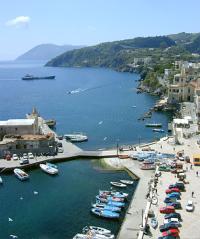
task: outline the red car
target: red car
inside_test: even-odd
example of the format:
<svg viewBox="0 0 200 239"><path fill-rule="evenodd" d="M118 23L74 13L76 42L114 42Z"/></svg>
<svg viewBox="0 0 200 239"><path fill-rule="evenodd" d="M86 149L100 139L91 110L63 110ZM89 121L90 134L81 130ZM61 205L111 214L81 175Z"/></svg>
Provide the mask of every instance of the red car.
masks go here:
<svg viewBox="0 0 200 239"><path fill-rule="evenodd" d="M165 191L167 195L168 194L169 194L173 192L179 192L181 191L177 188L170 188L172 189L168 189Z"/></svg>
<svg viewBox="0 0 200 239"><path fill-rule="evenodd" d="M178 237L179 235L179 229L170 229L167 231L162 232L162 236L171 236Z"/></svg>
<svg viewBox="0 0 200 239"><path fill-rule="evenodd" d="M160 208L160 213L169 214L170 213L174 213L175 212L175 208L172 206L168 206Z"/></svg>

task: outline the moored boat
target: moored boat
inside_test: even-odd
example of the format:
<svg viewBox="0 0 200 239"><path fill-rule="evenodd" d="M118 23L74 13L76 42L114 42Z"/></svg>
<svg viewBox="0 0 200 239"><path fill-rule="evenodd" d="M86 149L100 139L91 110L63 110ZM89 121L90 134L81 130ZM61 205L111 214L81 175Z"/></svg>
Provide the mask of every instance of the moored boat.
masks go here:
<svg viewBox="0 0 200 239"><path fill-rule="evenodd" d="M129 180L120 180L120 182L124 184L131 185L133 184L133 181Z"/></svg>
<svg viewBox="0 0 200 239"><path fill-rule="evenodd" d="M120 214L116 212L110 212L112 211L96 208L92 208L91 211L92 213L100 217L108 218L111 219L115 219L120 217Z"/></svg>
<svg viewBox="0 0 200 239"><path fill-rule="evenodd" d="M107 229L101 227L91 226L88 226L84 227L82 231L84 232L82 233L87 233L88 231L92 231L96 233L96 234L107 235L111 235L111 231Z"/></svg>
<svg viewBox="0 0 200 239"><path fill-rule="evenodd" d="M96 204L92 204L93 209L94 208L98 208L106 210L109 210L115 212L120 212L121 210L121 208L119 207L114 206L103 203L94 203Z"/></svg>
<svg viewBox="0 0 200 239"><path fill-rule="evenodd" d="M57 169L58 168L57 165L47 162L46 165L50 167L56 168Z"/></svg>
<svg viewBox="0 0 200 239"><path fill-rule="evenodd" d="M112 182L111 180L110 184L117 187L124 187L122 188L127 187L127 185L119 182Z"/></svg>
<svg viewBox="0 0 200 239"><path fill-rule="evenodd" d="M165 131L162 129L152 129L153 133L154 132L164 133Z"/></svg>
<svg viewBox="0 0 200 239"><path fill-rule="evenodd" d="M65 139L70 141L73 142L83 142L88 140L88 137L82 133L76 133L72 134L66 134L64 135Z"/></svg>
<svg viewBox="0 0 200 239"><path fill-rule="evenodd" d="M101 203L99 202L104 203L105 203L110 206L124 207L125 205L125 203L123 202L114 201L103 198L101 198L98 196L96 196L97 202L97 203Z"/></svg>
<svg viewBox="0 0 200 239"><path fill-rule="evenodd" d="M45 124L47 124L50 128L54 128L56 125L56 120L52 119L48 119L50 120L45 120Z"/></svg>
<svg viewBox="0 0 200 239"><path fill-rule="evenodd" d="M127 198L128 197L128 193L121 192L115 191L100 190L99 191L99 195L104 194L102 195L106 194L104 195L110 195L118 197L122 197Z"/></svg>
<svg viewBox="0 0 200 239"><path fill-rule="evenodd" d="M1 176L0 177L0 184L3 184L3 180Z"/></svg>
<svg viewBox="0 0 200 239"><path fill-rule="evenodd" d="M162 124L160 123L148 123L144 126L149 127L162 127Z"/></svg>
<svg viewBox="0 0 200 239"><path fill-rule="evenodd" d="M16 177L22 181L26 180L30 177L29 176L27 173L20 169L16 168L14 170L14 175L15 173Z"/></svg>
<svg viewBox="0 0 200 239"><path fill-rule="evenodd" d="M41 164L39 165L42 170L47 173L53 175L58 174L58 169L48 165L44 164Z"/></svg>

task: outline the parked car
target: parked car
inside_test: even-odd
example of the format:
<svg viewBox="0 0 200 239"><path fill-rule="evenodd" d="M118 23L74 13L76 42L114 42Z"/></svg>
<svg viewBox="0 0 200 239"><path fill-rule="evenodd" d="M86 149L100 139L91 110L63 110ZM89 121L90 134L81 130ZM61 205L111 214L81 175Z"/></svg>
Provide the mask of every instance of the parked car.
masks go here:
<svg viewBox="0 0 200 239"><path fill-rule="evenodd" d="M170 235L168 236L161 236L157 238L159 239L179 239L179 237L175 237L175 236Z"/></svg>
<svg viewBox="0 0 200 239"><path fill-rule="evenodd" d="M164 199L164 203L167 203L165 204L169 203L176 202L176 198L175 197L169 198L171 197L167 197Z"/></svg>
<svg viewBox="0 0 200 239"><path fill-rule="evenodd" d="M24 160L28 159L28 157L27 153L23 153L23 159L26 159Z"/></svg>
<svg viewBox="0 0 200 239"><path fill-rule="evenodd" d="M173 192L167 195L168 198L172 198L181 199L180 195L181 194L177 192Z"/></svg>
<svg viewBox="0 0 200 239"><path fill-rule="evenodd" d="M28 158L30 159L34 159L34 157L32 153L30 151L28 154Z"/></svg>
<svg viewBox="0 0 200 239"><path fill-rule="evenodd" d="M167 218L169 219L164 219L164 224L170 223L177 224L175 223L180 223L179 219L177 218Z"/></svg>
<svg viewBox="0 0 200 239"><path fill-rule="evenodd" d="M57 142L57 146L59 147L63 147L63 146L62 142Z"/></svg>
<svg viewBox="0 0 200 239"><path fill-rule="evenodd" d="M58 153L63 153L64 152L63 149L64 148L58 147Z"/></svg>
<svg viewBox="0 0 200 239"><path fill-rule="evenodd" d="M180 213L175 212L173 213L167 214L163 217L166 219L173 218L178 218L180 222L181 218L181 217Z"/></svg>
<svg viewBox="0 0 200 239"><path fill-rule="evenodd" d="M22 158L24 159L20 159L20 165L29 164L29 162L28 158L26 159Z"/></svg>
<svg viewBox="0 0 200 239"><path fill-rule="evenodd" d="M56 137L60 140L63 140L63 136L61 135L60 135Z"/></svg>
<svg viewBox="0 0 200 239"><path fill-rule="evenodd" d="M168 224L161 225L159 228L161 233L162 232L163 232L173 228L177 228L179 227L175 224L171 223L166 223Z"/></svg>
<svg viewBox="0 0 200 239"><path fill-rule="evenodd" d="M160 208L160 213L169 214L170 213L174 213L175 212L175 208L172 206L168 206Z"/></svg>
<svg viewBox="0 0 200 239"><path fill-rule="evenodd" d="M168 189L164 192L167 194L169 194L173 192L179 192L180 194L180 190L177 188L170 188L172 189Z"/></svg>
<svg viewBox="0 0 200 239"><path fill-rule="evenodd" d="M194 205L192 200L188 200L186 207L186 211L190 212L194 211Z"/></svg>
<svg viewBox="0 0 200 239"><path fill-rule="evenodd" d="M185 190L185 186L184 183L180 182L176 182L178 183L172 184L169 185L169 189L176 188L177 188L181 191Z"/></svg>
<svg viewBox="0 0 200 239"><path fill-rule="evenodd" d="M174 229L170 229L167 231L162 232L162 236L171 236L178 237L179 235L179 229L177 228L172 228Z"/></svg>
<svg viewBox="0 0 200 239"><path fill-rule="evenodd" d="M172 202L165 204L168 206L172 206L176 209L181 209L182 207L180 202Z"/></svg>
<svg viewBox="0 0 200 239"><path fill-rule="evenodd" d="M17 154L13 154L12 158L14 159L12 160L19 160L19 158Z"/></svg>

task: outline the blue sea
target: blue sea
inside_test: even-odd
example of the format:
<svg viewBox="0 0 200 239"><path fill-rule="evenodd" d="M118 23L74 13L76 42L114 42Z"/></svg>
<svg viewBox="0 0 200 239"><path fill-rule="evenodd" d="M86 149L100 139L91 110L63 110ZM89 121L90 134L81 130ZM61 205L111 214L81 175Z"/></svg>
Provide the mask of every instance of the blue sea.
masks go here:
<svg viewBox="0 0 200 239"><path fill-rule="evenodd" d="M151 128L145 128L145 122L161 122L165 130L170 116L162 113L154 113L152 118L144 122L137 119L155 104L156 98L146 94L136 94L136 89L140 75L127 73L120 73L109 69L89 68L61 68L43 67L42 63L34 62L30 63L0 62L0 121L12 118L24 118L26 113L31 112L33 107L37 108L42 117L49 119L57 119L56 131L60 134L75 132L84 132L89 136L89 141L78 145L85 149L92 149L107 148L116 146L117 142L121 145L126 144L133 144L146 141L150 141L158 138L160 134L153 133ZM111 172L99 170L92 160L80 160L58 163L59 175L55 177L48 176L38 169L29 171L30 177L29 182L20 182L12 175L3 175L4 184L0 189L0 239L9 239L11 234L16 235L21 239L70 239L86 225L93 225L105 227L112 230L116 235L120 227L125 211L119 221L110 221L98 218L90 214L90 207L99 189L110 189L110 181L131 178L126 172ZM32 74L37 76L56 75L56 80L46 80L24 81L20 79L26 74ZM133 186L129 186L125 191L129 193L129 201L138 183L136 181ZM75 91L76 93L70 95L68 91ZM32 192L38 191L37 196ZM12 223L7 219L12 218Z"/></svg>

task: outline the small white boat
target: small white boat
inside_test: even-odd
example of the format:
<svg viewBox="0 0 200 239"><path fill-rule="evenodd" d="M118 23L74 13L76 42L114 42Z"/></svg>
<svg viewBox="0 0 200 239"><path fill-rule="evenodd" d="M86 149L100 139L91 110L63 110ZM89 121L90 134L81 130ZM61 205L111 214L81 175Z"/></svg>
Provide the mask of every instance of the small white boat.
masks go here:
<svg viewBox="0 0 200 239"><path fill-rule="evenodd" d="M29 175L22 170L17 168L15 170L14 168L14 173L18 179L20 179L22 181L27 180L29 177Z"/></svg>
<svg viewBox="0 0 200 239"><path fill-rule="evenodd" d="M114 239L114 235L106 236L107 235L94 234L94 233L90 231L86 234L81 234L79 233L74 236L73 239Z"/></svg>
<svg viewBox="0 0 200 239"><path fill-rule="evenodd" d="M129 185L132 185L134 181L128 180L120 180L121 183Z"/></svg>
<svg viewBox="0 0 200 239"><path fill-rule="evenodd" d="M111 185L118 187L124 187L122 188L127 187L127 185L119 182L110 182Z"/></svg>
<svg viewBox="0 0 200 239"><path fill-rule="evenodd" d="M153 133L154 132L164 133L165 131L162 129L152 129Z"/></svg>
<svg viewBox="0 0 200 239"><path fill-rule="evenodd" d="M162 127L162 124L160 123L148 123L144 126L149 127Z"/></svg>
<svg viewBox="0 0 200 239"><path fill-rule="evenodd" d="M55 168L45 164L41 164L39 165L42 170L47 173L53 175L58 174L58 169Z"/></svg>
<svg viewBox="0 0 200 239"><path fill-rule="evenodd" d="M3 184L3 180L1 176L0 177L0 184Z"/></svg>
<svg viewBox="0 0 200 239"><path fill-rule="evenodd" d="M87 226L83 228L83 233L87 233L88 231L92 231L97 234L106 235L111 235L111 231L107 229L101 227L91 226Z"/></svg>
<svg viewBox="0 0 200 239"><path fill-rule="evenodd" d="M64 135L65 139L70 141L73 142L83 142L88 140L88 137L85 135L81 133L76 133L74 134L66 134Z"/></svg>

